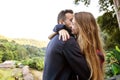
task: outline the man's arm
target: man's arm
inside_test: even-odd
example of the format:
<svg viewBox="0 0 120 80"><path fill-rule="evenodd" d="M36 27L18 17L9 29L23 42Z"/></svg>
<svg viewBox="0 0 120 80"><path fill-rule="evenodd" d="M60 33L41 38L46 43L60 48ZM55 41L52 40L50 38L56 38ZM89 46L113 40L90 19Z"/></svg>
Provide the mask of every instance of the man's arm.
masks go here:
<svg viewBox="0 0 120 80"><path fill-rule="evenodd" d="M64 54L66 59L73 70L79 77L79 79L84 80L88 80L90 76L90 70L88 66L87 62L84 56L80 51L79 45L78 44L76 40L72 37L71 39L70 37L70 39L66 41L63 51Z"/></svg>

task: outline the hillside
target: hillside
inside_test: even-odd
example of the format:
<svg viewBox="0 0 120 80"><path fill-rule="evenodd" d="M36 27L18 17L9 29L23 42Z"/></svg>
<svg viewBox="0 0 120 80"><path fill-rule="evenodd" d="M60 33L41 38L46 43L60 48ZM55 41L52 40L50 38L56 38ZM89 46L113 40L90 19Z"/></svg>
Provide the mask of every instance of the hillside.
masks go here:
<svg viewBox="0 0 120 80"><path fill-rule="evenodd" d="M11 42L12 41L14 41L19 44L24 45L29 45L38 47L43 48L41 47L46 47L48 43L48 41L42 41L44 40L40 41L34 39L30 39L20 38L11 38L1 35L0 34L0 39L6 39Z"/></svg>
<svg viewBox="0 0 120 80"><path fill-rule="evenodd" d="M16 43L24 45L30 45L38 47L42 48L40 47L46 47L48 42L49 41L40 41L32 39L28 39L20 38L15 38L17 39L13 39Z"/></svg>

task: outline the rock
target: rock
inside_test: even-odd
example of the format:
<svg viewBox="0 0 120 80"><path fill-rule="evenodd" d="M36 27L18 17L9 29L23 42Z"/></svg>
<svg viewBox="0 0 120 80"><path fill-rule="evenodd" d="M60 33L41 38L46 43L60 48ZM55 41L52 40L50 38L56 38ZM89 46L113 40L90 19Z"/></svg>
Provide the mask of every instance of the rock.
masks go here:
<svg viewBox="0 0 120 80"><path fill-rule="evenodd" d="M30 73L29 73L22 78L25 80L34 80L33 75Z"/></svg>
<svg viewBox="0 0 120 80"><path fill-rule="evenodd" d="M22 69L23 79L26 80L34 80L33 76L30 72L29 70L29 66L24 66Z"/></svg>
<svg viewBox="0 0 120 80"><path fill-rule="evenodd" d="M27 75L29 72L29 66L25 66L22 68L22 72L23 76Z"/></svg>
<svg viewBox="0 0 120 80"><path fill-rule="evenodd" d="M108 79L105 80L120 80L120 75L118 75L113 77L112 77Z"/></svg>

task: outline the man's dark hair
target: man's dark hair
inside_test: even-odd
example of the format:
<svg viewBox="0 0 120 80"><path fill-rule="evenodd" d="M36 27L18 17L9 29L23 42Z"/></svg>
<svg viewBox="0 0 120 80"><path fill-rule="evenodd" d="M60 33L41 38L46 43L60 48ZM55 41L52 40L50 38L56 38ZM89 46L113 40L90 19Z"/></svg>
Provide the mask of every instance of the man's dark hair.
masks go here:
<svg viewBox="0 0 120 80"><path fill-rule="evenodd" d="M58 14L57 21L59 25L59 20L65 21L64 20L66 19L65 15L66 13L70 13L73 14L73 10L69 9L65 9L67 10L63 10Z"/></svg>

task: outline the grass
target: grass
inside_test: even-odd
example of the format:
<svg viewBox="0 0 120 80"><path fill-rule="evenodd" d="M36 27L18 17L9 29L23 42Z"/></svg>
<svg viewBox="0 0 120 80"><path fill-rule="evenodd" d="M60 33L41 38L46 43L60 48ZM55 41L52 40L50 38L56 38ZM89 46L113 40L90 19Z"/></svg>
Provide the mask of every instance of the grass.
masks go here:
<svg viewBox="0 0 120 80"><path fill-rule="evenodd" d="M0 67L0 80L15 80L14 77L12 77L11 73L12 75L12 69L7 68L6 70L6 68L2 68L2 70Z"/></svg>
<svg viewBox="0 0 120 80"><path fill-rule="evenodd" d="M0 80L15 80L15 76L16 77L20 78L17 80L23 80L22 76L22 72L20 71L23 71L19 68L12 68L14 69L8 68L0 68ZM42 71L38 71L33 69L30 69L30 71L33 75L34 76L34 80L42 80Z"/></svg>
<svg viewBox="0 0 120 80"><path fill-rule="evenodd" d="M19 80L22 80L22 74L20 69L14 68L15 69L7 68L0 68L0 80L15 80L15 77L19 77Z"/></svg>

